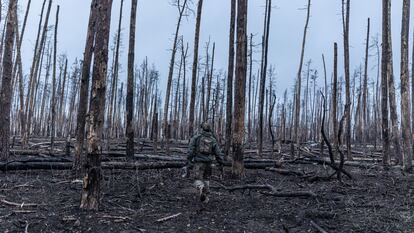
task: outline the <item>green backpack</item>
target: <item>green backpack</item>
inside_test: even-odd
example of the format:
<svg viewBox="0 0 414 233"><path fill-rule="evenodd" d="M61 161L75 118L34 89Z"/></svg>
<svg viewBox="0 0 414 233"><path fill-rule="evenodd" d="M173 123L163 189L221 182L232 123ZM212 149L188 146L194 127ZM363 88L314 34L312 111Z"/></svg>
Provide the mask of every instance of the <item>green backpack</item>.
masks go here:
<svg viewBox="0 0 414 233"><path fill-rule="evenodd" d="M199 152L202 154L208 155L213 154L213 147L214 139L210 137L206 136L201 136L199 139L199 143L198 148L199 146Z"/></svg>

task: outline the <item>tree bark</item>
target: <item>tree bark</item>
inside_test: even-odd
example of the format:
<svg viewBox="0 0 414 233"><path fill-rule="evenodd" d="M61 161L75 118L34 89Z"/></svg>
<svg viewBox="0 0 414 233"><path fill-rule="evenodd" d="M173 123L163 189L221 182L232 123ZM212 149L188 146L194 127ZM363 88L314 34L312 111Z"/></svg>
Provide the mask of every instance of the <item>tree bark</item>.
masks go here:
<svg viewBox="0 0 414 233"><path fill-rule="evenodd" d="M397 164L401 163L403 159L402 154L400 142L400 136L398 118L396 102L395 85L394 79L393 62L392 42L391 29L391 1L389 1L388 12L388 44L389 42L388 51L388 66L387 75L389 100L389 106L391 122L391 139L393 146L395 158Z"/></svg>
<svg viewBox="0 0 414 233"><path fill-rule="evenodd" d="M130 25L129 45L128 60L128 74L127 87L126 110L127 114L126 129L127 143L126 141L127 146L126 150L127 158L132 158L134 155L134 135L133 120L133 116L134 108L133 110L134 102L133 104L134 88L134 64L135 38L136 18L137 4L137 0L132 0L131 10Z"/></svg>
<svg viewBox="0 0 414 233"><path fill-rule="evenodd" d="M271 7L271 0L267 0L266 3L266 8L264 26L263 44L262 47L263 51L262 52L262 58L261 75L259 97L259 117L258 140L258 153L260 157L262 155L263 147L263 133L264 121L263 116L264 104L264 100L266 80L267 73L268 53L269 31L270 29Z"/></svg>
<svg viewBox="0 0 414 233"><path fill-rule="evenodd" d="M243 144L244 142L245 120L245 95L247 68L247 16L248 0L238 0L237 13L237 39L236 62L235 99L234 111L233 146L233 173L237 176L244 176L244 148Z"/></svg>
<svg viewBox="0 0 414 233"><path fill-rule="evenodd" d="M334 147L335 149L337 144L338 146L338 136L337 138L338 132L338 123L337 116L338 96L338 48L337 43L334 43L334 68L333 81L332 100L332 112L333 132L334 143Z"/></svg>
<svg viewBox="0 0 414 233"><path fill-rule="evenodd" d="M97 15L96 41L95 46L96 50L92 78L92 90L89 114L89 124L87 152L88 152L85 163L84 162L85 175L83 179L83 185L80 208L90 210L98 210L100 203L101 164L102 139L104 118L106 85L108 54L108 47L110 27L112 0L98 0Z"/></svg>
<svg viewBox="0 0 414 233"><path fill-rule="evenodd" d="M41 18L39 24L38 32L38 36L35 47L35 52L30 72L29 89L28 94L26 100L25 112L26 122L23 133L22 142L25 146L27 144L31 129L31 124L32 120L31 120L33 112L33 108L32 108L35 97L35 88L36 80L38 73L40 63L40 59L43 53L47 30L49 19L52 4L52 0L49 0L49 2L45 20L42 31L41 30L41 24L43 16L43 8L46 1L45 0L42 9Z"/></svg>
<svg viewBox="0 0 414 233"><path fill-rule="evenodd" d="M187 0L184 0L183 4L182 6L178 6L179 10L179 15L175 33L172 51L169 68L169 72L167 82L167 88L165 98L164 107L163 112L164 110L163 119L163 140L166 145L167 149L168 147L169 134L168 130L169 126L168 116L170 100L170 96L172 85L172 81L174 69L175 61L175 57L177 49L177 44L179 35L179 31L181 23L182 18L184 14L184 12L187 6ZM179 0L178 3L176 4L179 4Z"/></svg>
<svg viewBox="0 0 414 233"><path fill-rule="evenodd" d="M58 21L60 5L57 6L56 16L54 36L54 43L53 62L53 66L52 87L51 108L51 116L52 114L51 121L51 141L50 154L53 154L54 147L55 133L56 113L56 68L57 64L56 60L57 56L57 41Z"/></svg>
<svg viewBox="0 0 414 233"><path fill-rule="evenodd" d="M120 44L121 42L121 31L123 12L123 8L124 0L121 0L120 7L118 25L116 44L115 52L114 67L112 75L111 91L109 111L108 118L108 125L107 127L109 136L112 137L114 136L114 125L116 113L117 90L118 85L119 65Z"/></svg>
<svg viewBox="0 0 414 233"><path fill-rule="evenodd" d="M199 46L200 26L201 22L202 10L203 0L199 0L198 3L197 14L195 31L194 48L194 54L192 70L191 94L190 100L189 121L189 136L190 138L193 134L194 128L195 108L196 96L197 73Z"/></svg>
<svg viewBox="0 0 414 233"><path fill-rule="evenodd" d="M232 122L233 114L232 116L233 108L233 84L234 68L234 42L235 32L236 4L236 0L231 0L231 9L230 22L229 45L228 70L227 71L227 84L226 107L226 131L225 136L226 134L225 147L225 156L229 156L231 146L232 132Z"/></svg>
<svg viewBox="0 0 414 233"><path fill-rule="evenodd" d="M83 151L85 134L86 115L88 107L89 94L89 90L90 70L92 57L94 50L94 43L96 31L96 17L98 5L98 0L92 0L88 26L87 38L85 46L83 62L82 63L82 72L79 97L79 103L77 117L76 142L75 148L75 152L74 169L78 171L81 169L81 156Z"/></svg>
<svg viewBox="0 0 414 233"><path fill-rule="evenodd" d="M311 5L311 0L308 0L307 12L306 23L305 22L304 32L303 36L301 53L299 67L297 75L297 79L295 95L296 95L295 102L295 110L294 131L294 140L298 149L300 146L300 139L299 135L300 121L300 111L301 89L301 79L303 64L305 50L307 31L309 22ZM294 145L292 142L292 154L294 154ZM299 148L297 151L297 156L299 156L300 152Z"/></svg>
<svg viewBox="0 0 414 233"><path fill-rule="evenodd" d="M352 161L351 144L351 106L350 82L350 70L349 41L349 28L350 6L350 0L346 0L346 7L345 5L345 0L342 0L342 9L343 25L344 47L344 55L345 77L345 87L346 97L345 110L346 116L345 133L347 152L347 159Z"/></svg>
<svg viewBox="0 0 414 233"><path fill-rule="evenodd" d="M388 26L389 18L388 20L389 15L388 13L389 3L387 3L391 0L383 0L382 3L382 41L381 76L381 86L382 94L381 98L382 126L382 137L383 151L382 149L383 157L383 163L386 167L390 165L390 142L389 135L388 100L388 83L387 83L389 56L389 37L388 35L389 31Z"/></svg>
<svg viewBox="0 0 414 233"><path fill-rule="evenodd" d="M365 143L367 139L367 125L368 117L367 110L368 112L367 102L368 96L367 98L368 92L368 71L369 51L369 47L370 27L370 18L368 18L367 27L366 47L365 52L365 59L364 78L363 85L362 106L363 104L362 111L363 113L361 125L362 131L362 142Z"/></svg>
<svg viewBox="0 0 414 233"><path fill-rule="evenodd" d="M410 8L410 0L404 0L403 5L401 37L401 77L400 75L401 83L401 123L403 143L402 142L403 148L403 160L404 170L408 171L412 170L412 145L411 136L412 134L410 122L411 121L409 101L409 67L408 69L409 61L409 53L408 49L409 43L409 30Z"/></svg>
<svg viewBox="0 0 414 233"><path fill-rule="evenodd" d="M0 96L1 100L0 111L0 160L8 161L7 160L9 156L10 124L11 102L12 97L11 92L12 94L11 86L13 67L13 53L15 34L15 23L17 16L17 0L10 0L8 8L8 14L5 39L5 46L3 56L3 70L1 84L1 91Z"/></svg>

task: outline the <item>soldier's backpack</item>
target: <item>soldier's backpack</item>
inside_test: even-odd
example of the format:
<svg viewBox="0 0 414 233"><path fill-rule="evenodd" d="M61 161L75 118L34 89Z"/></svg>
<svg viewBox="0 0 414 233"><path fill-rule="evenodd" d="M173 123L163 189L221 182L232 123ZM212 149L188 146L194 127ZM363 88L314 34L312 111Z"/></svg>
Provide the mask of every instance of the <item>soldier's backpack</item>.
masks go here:
<svg viewBox="0 0 414 233"><path fill-rule="evenodd" d="M199 139L199 152L202 154L207 154L205 155L212 154L213 154L213 138L205 136L201 136Z"/></svg>

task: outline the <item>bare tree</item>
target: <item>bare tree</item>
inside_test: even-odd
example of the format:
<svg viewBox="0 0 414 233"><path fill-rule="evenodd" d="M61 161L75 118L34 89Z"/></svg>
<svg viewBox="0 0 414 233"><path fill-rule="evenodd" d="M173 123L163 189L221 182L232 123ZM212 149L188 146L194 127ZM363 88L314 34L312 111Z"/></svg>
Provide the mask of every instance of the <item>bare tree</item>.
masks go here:
<svg viewBox="0 0 414 233"><path fill-rule="evenodd" d="M118 86L119 66L120 47L121 41L121 32L123 13L123 8L124 0L121 0L119 15L118 23L118 27L116 37L115 53L114 56L115 56L113 70L111 77L112 76L111 88L110 103L108 114L108 129L110 137L114 137L114 124L116 113L117 90Z"/></svg>
<svg viewBox="0 0 414 233"><path fill-rule="evenodd" d="M389 8L389 0L383 0L382 3L382 45L381 78L381 85L382 95L381 99L382 125L383 157L383 163L386 167L390 165L390 147L388 115L389 114L388 109L388 85L387 80L389 64L389 37L388 35L389 31L388 26L389 18L388 20L389 14L388 15Z"/></svg>
<svg viewBox="0 0 414 233"><path fill-rule="evenodd" d="M22 141L23 145L27 145L28 139L31 129L31 125L33 112L33 108L35 96L36 79L38 75L40 64L40 60L43 53L46 39L47 30L52 3L52 0L49 0L45 21L43 25L43 30L41 25L43 16L43 11L46 0L45 0L44 5L43 3L41 17L39 22L38 35L35 46L35 52L34 56L30 70L29 81L29 89L26 100L25 113L26 120L24 127Z"/></svg>
<svg viewBox="0 0 414 233"><path fill-rule="evenodd" d="M369 51L369 47L370 27L370 18L368 18L367 27L366 47L365 54L365 62L363 87L362 94L363 92L362 99L362 106L363 104L362 111L363 113L361 125L362 131L362 138L363 142L365 142L367 138L367 134L366 136L367 131L365 130L367 125L368 117L367 110L368 112L367 102L368 96L367 98L368 92L368 71Z"/></svg>
<svg viewBox="0 0 414 233"><path fill-rule="evenodd" d="M263 117L264 103L264 98L266 81L268 57L268 48L269 36L271 16L272 0L266 0L266 7L264 25L264 31L262 43L262 56L261 75L259 95L259 117L258 140L258 152L260 157L262 155L263 145L263 127L264 121Z"/></svg>
<svg viewBox="0 0 414 233"><path fill-rule="evenodd" d="M100 203L101 164L102 136L103 130L105 98L108 55L108 48L110 25L112 2L112 0L98 0L97 13L96 43L95 44L95 58L93 66L92 83L92 90L89 114L89 127L88 136L87 155L85 163L84 163L85 175L83 179L83 185L80 208L91 210L98 210Z"/></svg>
<svg viewBox="0 0 414 233"><path fill-rule="evenodd" d="M9 156L10 124L10 118L12 93L11 86L13 67L13 50L15 38L15 26L17 15L17 0L10 0L9 2L5 41L5 46L3 56L3 70L1 84L0 102L1 100L0 108L1 112L0 113L0 160L7 160Z"/></svg>
<svg viewBox="0 0 414 233"><path fill-rule="evenodd" d="M338 132L338 122L337 115L338 101L338 52L338 48L337 43L334 43L334 69L333 78L332 97L332 114L333 130L334 146L338 145L338 136L337 138Z"/></svg>
<svg viewBox="0 0 414 233"><path fill-rule="evenodd" d="M126 104L127 120L126 125L127 146L126 150L127 158L132 158L134 155L134 138L133 119L134 105L133 101L134 91L134 61L135 53L134 55L135 45L135 38L136 18L137 4L137 0L132 0L131 10L130 25L129 45L128 60L128 68L127 93Z"/></svg>
<svg viewBox="0 0 414 233"><path fill-rule="evenodd" d="M203 0L198 0L197 13L196 25L195 29L194 42L194 56L192 73L191 80L191 87L190 108L189 116L188 133L190 137L191 137L194 132L194 125L195 107L197 88L197 76L198 54L198 48L200 40L200 32L201 16L203 8Z"/></svg>
<svg viewBox="0 0 414 233"><path fill-rule="evenodd" d="M167 149L168 147L168 124L169 126L168 117L170 98L172 85L173 71L174 73L175 57L176 53L178 44L179 31L181 23L182 18L187 8L187 0L184 0L184 1L181 6L181 1L177 0L177 5L179 12L178 22L177 23L175 32L173 45L171 57L167 82L167 88L166 92L164 105L163 126L163 137L164 141L167 145Z"/></svg>
<svg viewBox="0 0 414 233"><path fill-rule="evenodd" d="M234 53L235 55L234 48L235 27L236 9L236 0L231 0L230 26L229 41L229 52L228 63L227 78L226 113L226 131L225 152L226 156L229 156L230 148L231 146L232 122L233 114L232 116L233 108L233 87L234 65Z"/></svg>
<svg viewBox="0 0 414 233"><path fill-rule="evenodd" d="M299 135L300 121L300 110L301 88L301 78L303 65L305 49L307 32L308 27L309 23L310 14L311 6L311 0L308 0L307 13L306 21L304 29L304 33L303 36L301 53L299 67L297 75L295 96L295 105L294 136L294 140L298 148L300 147L300 139ZM294 143L292 143L292 154L294 154ZM297 152L299 156L300 151L299 148Z"/></svg>
<svg viewBox="0 0 414 233"><path fill-rule="evenodd" d="M409 45L409 31L410 9L410 0L404 0L403 5L401 37L401 77L400 75L401 83L401 123L403 142L403 162L404 168L407 172L412 169L412 144L411 137L412 133L410 125L411 115L410 117L409 94L409 71L408 67L409 63L409 53L408 49Z"/></svg>
<svg viewBox="0 0 414 233"><path fill-rule="evenodd" d="M80 92L79 103L77 117L76 140L75 151L74 170L80 170L81 166L81 155L83 151L85 134L86 115L88 106L89 92L90 69L91 65L92 57L94 50L94 43L96 31L96 23L97 19L96 17L98 4L98 0L92 0L91 6L88 26L87 37L84 52L84 58L82 64L82 68Z"/></svg>
<svg viewBox="0 0 414 233"><path fill-rule="evenodd" d="M345 0L342 0L342 12L343 26L344 48L344 55L345 77L345 84L346 100L345 107L349 109L345 109L346 116L345 117L346 121L345 128L345 133L347 152L347 159L352 161L351 144L351 108L350 110L351 105L350 82L350 70L349 65L350 67L349 44L349 28L350 6L350 0L346 0L346 6L345 4Z"/></svg>
<svg viewBox="0 0 414 233"><path fill-rule="evenodd" d="M23 71L21 53L21 49L23 38L24 38L25 30L27 23L28 16L31 4L31 0L29 0L27 4L27 5L23 22L21 34L19 36L19 32L18 17L16 17L16 22L15 26L16 34L16 42L17 54L13 72L13 77L18 76L19 82L19 104L20 104L19 108L20 128L19 126L20 134L22 134L22 128L25 123L24 108L24 90Z"/></svg>
<svg viewBox="0 0 414 233"><path fill-rule="evenodd" d="M394 75L393 66L393 52L392 45L391 26L392 28L391 21L391 0L388 3L388 44L389 42L388 49L388 62L387 75L389 102L389 107L391 122L391 141L392 141L395 158L397 163L402 163L402 155L400 141L400 137L398 117L396 100L395 87Z"/></svg>
<svg viewBox="0 0 414 233"><path fill-rule="evenodd" d="M54 145L55 133L56 113L56 69L57 63L56 65L57 47L57 41L58 21L60 5L57 6L56 16L54 36L54 44L53 61L53 65L52 88L51 109L51 116L52 114L51 121L51 142L50 153L53 154Z"/></svg>
<svg viewBox="0 0 414 233"><path fill-rule="evenodd" d="M236 61L235 97L234 113L233 142L233 173L238 176L242 176L244 173L244 147L243 145L244 141L245 119L245 96L247 68L247 16L248 0L238 0L237 11L237 38Z"/></svg>

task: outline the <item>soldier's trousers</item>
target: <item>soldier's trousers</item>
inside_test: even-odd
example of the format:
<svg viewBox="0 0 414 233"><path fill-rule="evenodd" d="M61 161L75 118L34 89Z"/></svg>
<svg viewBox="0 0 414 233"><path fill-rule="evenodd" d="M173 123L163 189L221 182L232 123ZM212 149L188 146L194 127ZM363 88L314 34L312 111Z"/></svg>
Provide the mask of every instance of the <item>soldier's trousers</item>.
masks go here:
<svg viewBox="0 0 414 233"><path fill-rule="evenodd" d="M209 186L210 180L212 173L212 163L195 163L194 166L194 170L195 180L194 184L196 188L202 192L201 194L207 195L209 192Z"/></svg>

